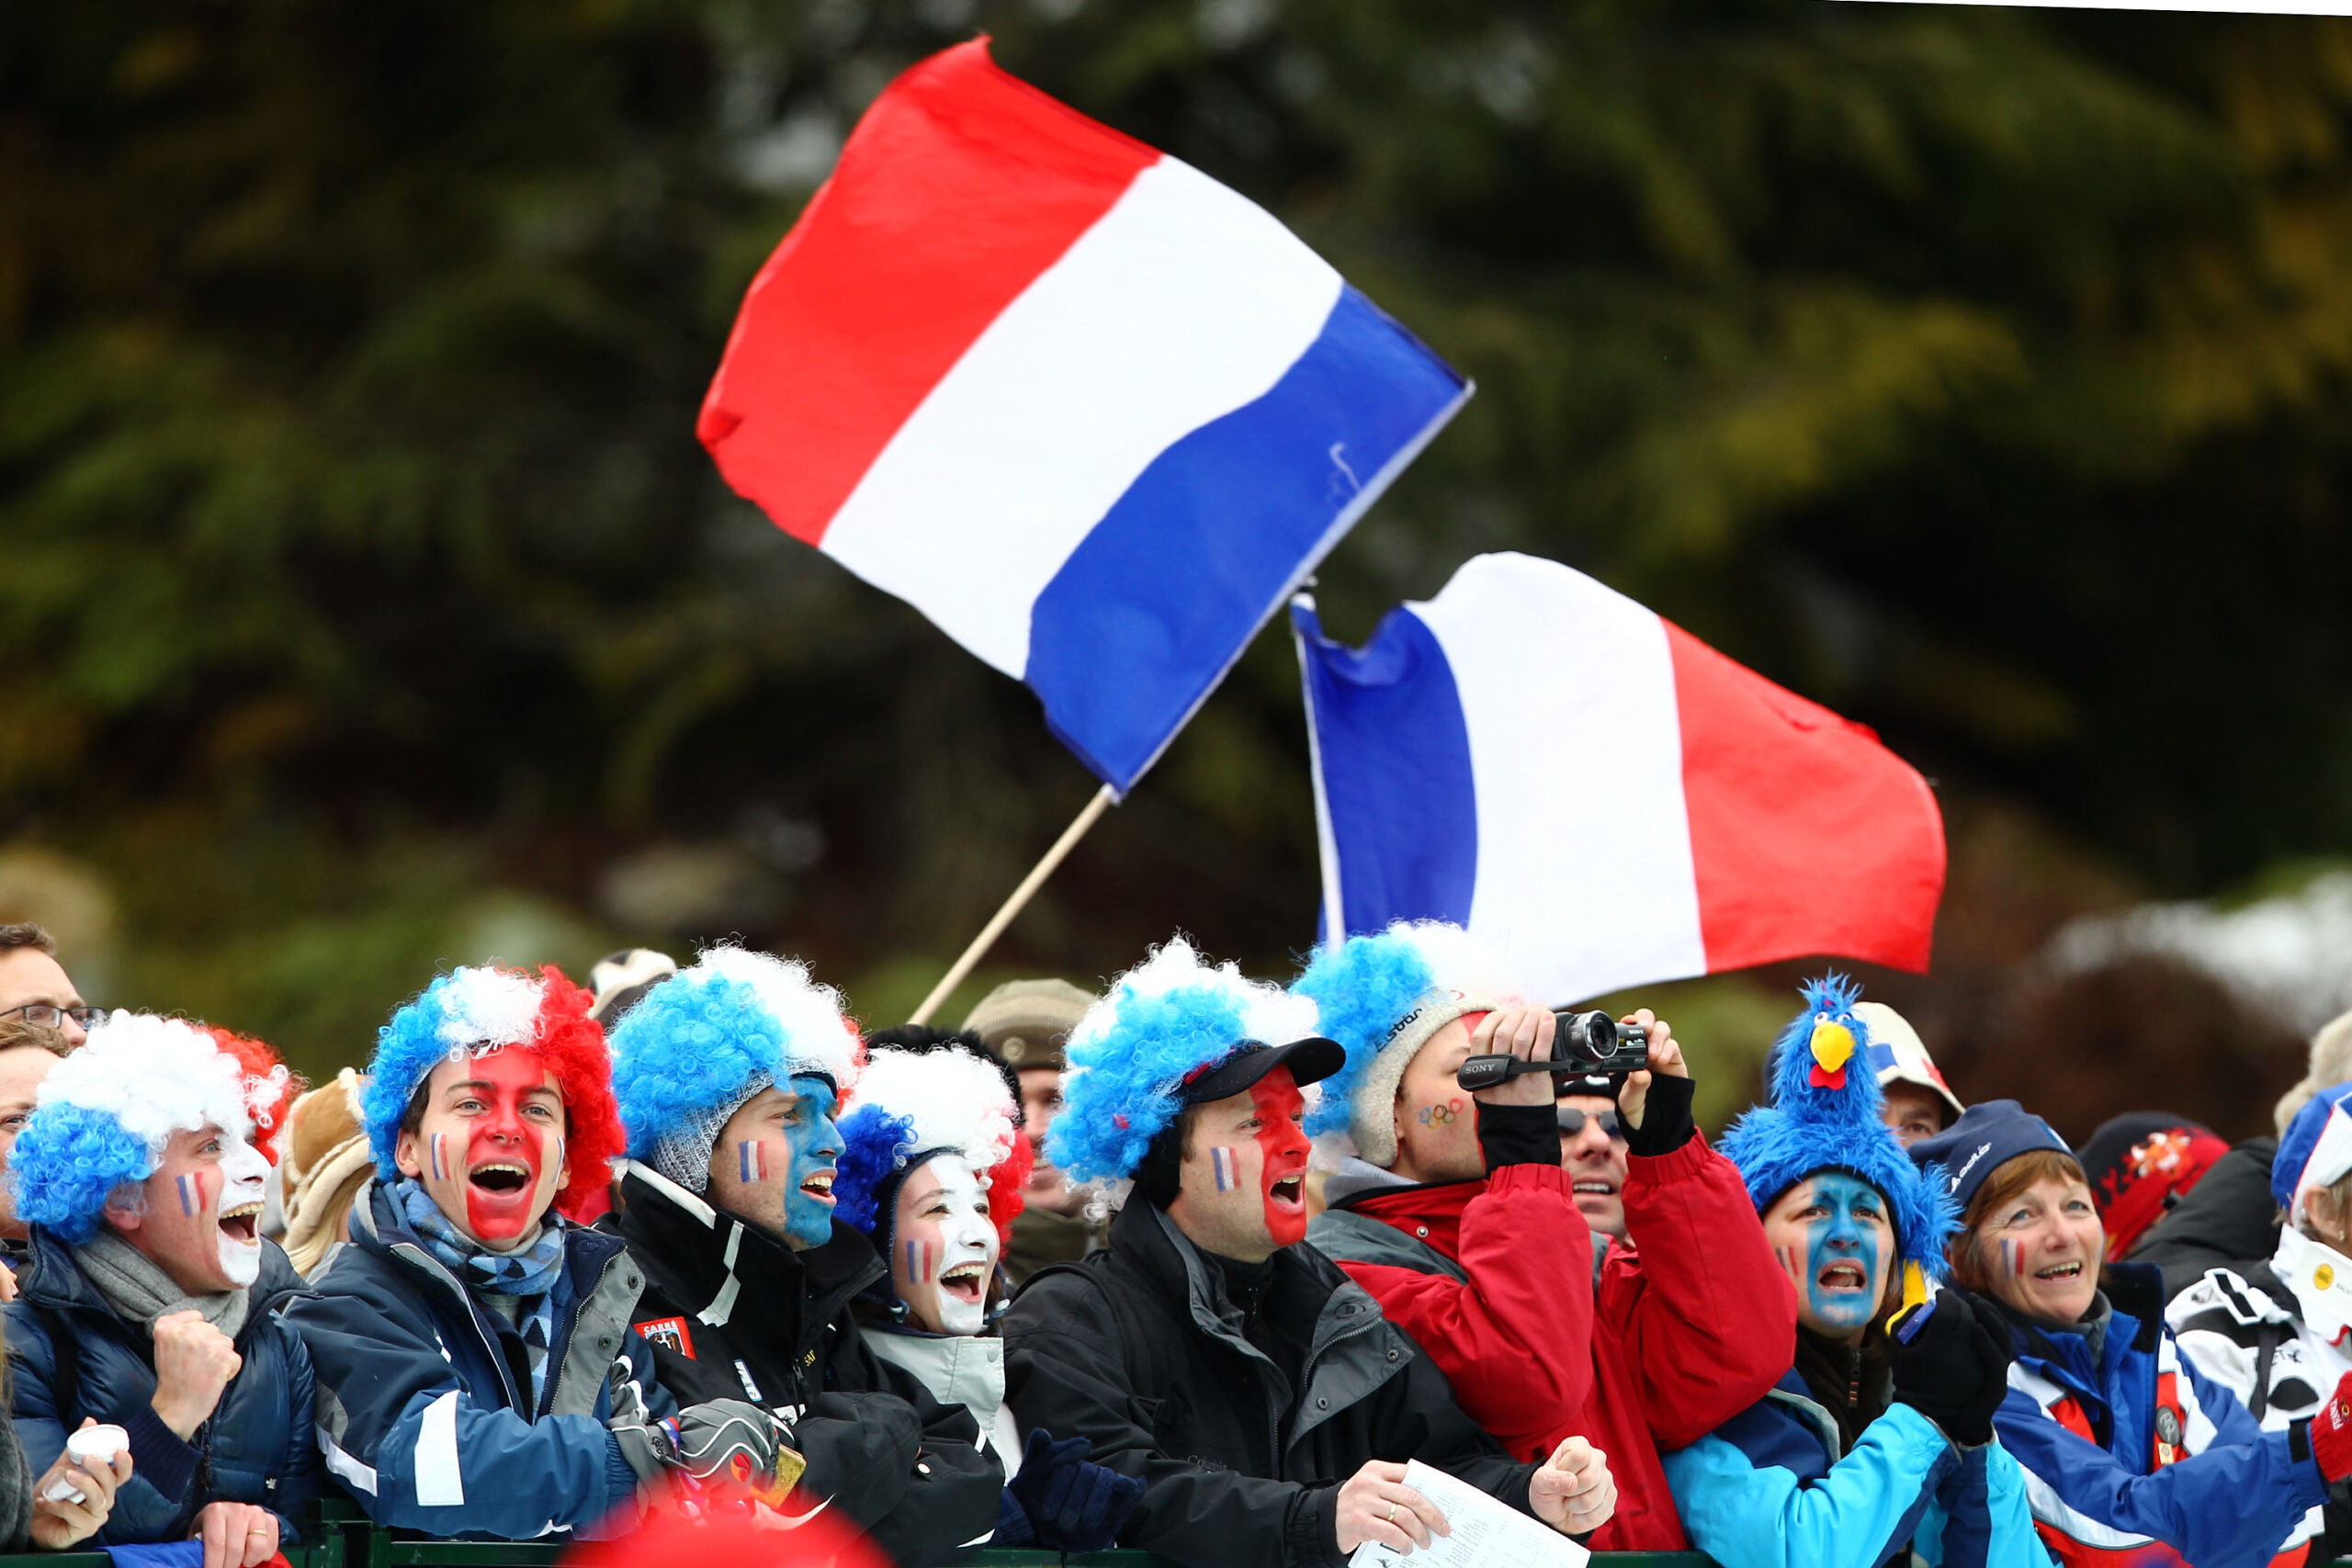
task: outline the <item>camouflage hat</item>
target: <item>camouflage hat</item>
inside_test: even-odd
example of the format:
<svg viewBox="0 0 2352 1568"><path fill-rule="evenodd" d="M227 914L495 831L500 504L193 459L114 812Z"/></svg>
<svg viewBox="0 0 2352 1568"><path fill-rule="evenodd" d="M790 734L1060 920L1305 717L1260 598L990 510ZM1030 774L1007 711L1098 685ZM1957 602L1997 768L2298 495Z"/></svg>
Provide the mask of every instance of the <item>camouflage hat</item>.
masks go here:
<svg viewBox="0 0 2352 1568"><path fill-rule="evenodd" d="M962 1029L978 1034L987 1049L1014 1069L1064 1068L1063 1048L1067 1036L1097 998L1073 984L1056 978L1009 981L989 993L965 1019Z"/></svg>

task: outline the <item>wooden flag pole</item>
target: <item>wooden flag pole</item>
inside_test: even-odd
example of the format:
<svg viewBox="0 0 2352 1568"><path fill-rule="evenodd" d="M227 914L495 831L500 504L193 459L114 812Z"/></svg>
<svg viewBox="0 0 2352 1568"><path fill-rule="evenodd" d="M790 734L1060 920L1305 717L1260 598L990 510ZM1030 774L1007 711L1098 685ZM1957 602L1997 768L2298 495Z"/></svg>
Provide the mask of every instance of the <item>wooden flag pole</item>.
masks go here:
<svg viewBox="0 0 2352 1568"><path fill-rule="evenodd" d="M933 1013L969 975L998 938L1073 848L1115 800L1113 786L1105 783L1041 858L911 1015L909 1023L927 1024Z"/></svg>

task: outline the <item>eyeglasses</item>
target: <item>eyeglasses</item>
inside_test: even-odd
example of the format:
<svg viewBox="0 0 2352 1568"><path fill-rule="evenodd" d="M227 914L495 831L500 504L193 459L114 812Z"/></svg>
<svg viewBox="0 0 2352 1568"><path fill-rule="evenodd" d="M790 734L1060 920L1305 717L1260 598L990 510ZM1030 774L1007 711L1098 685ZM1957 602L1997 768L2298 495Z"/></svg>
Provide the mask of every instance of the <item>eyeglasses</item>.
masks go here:
<svg viewBox="0 0 2352 1568"><path fill-rule="evenodd" d="M32 1003L7 1010L0 1010L0 1019L20 1017L26 1021L39 1026L57 1027L69 1017L76 1025L85 1029L105 1016L106 1009L86 1004L65 1007L41 1003Z"/></svg>
<svg viewBox="0 0 2352 1568"><path fill-rule="evenodd" d="M1588 1120L1588 1113L1574 1108L1558 1106L1556 1112L1558 1129L1564 1134L1574 1136L1582 1133ZM1625 1142L1625 1136L1618 1113L1612 1110L1591 1113L1591 1119L1596 1121L1601 1132L1613 1142Z"/></svg>

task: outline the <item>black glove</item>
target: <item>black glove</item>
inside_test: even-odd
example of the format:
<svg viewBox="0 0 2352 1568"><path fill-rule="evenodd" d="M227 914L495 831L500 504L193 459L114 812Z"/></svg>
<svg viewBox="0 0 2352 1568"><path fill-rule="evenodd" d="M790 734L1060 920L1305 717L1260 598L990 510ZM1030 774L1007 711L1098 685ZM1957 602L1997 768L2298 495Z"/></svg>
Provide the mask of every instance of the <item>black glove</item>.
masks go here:
<svg viewBox="0 0 2352 1568"><path fill-rule="evenodd" d="M1087 1461L1091 1443L1082 1436L1057 1441L1043 1428L1032 1430L1024 1445L1018 1475L1005 1487L1000 1502L998 1532L991 1545L1035 1544L1048 1550L1073 1552L1102 1551L1115 1544L1120 1529L1144 1496L1144 1482Z"/></svg>
<svg viewBox="0 0 2352 1568"><path fill-rule="evenodd" d="M1645 1100L1641 1126L1635 1127L1622 1115L1629 1154L1655 1157L1673 1153L1690 1141L1696 1132L1693 1111L1694 1083L1690 1078L1653 1071Z"/></svg>
<svg viewBox="0 0 2352 1568"><path fill-rule="evenodd" d="M1914 1325L1912 1314L1899 1321L1889 1339L1895 1399L1931 1419L1951 1439L1966 1446L1980 1446L1993 1439L1992 1416L2006 1396L2012 1345L1996 1318L1988 1318L1966 1292L1949 1288L1938 1294L1927 1317L1905 1342L1902 1330Z"/></svg>
<svg viewBox="0 0 2352 1568"><path fill-rule="evenodd" d="M1555 1106L1551 1101L1531 1106L1477 1102L1476 1111L1477 1132L1486 1166L1489 1175L1509 1164L1531 1164L1557 1168L1562 1161Z"/></svg>
<svg viewBox="0 0 2352 1568"><path fill-rule="evenodd" d="M717 1478L750 1481L770 1475L775 1467L778 1437L775 1423L765 1410L740 1400L719 1399L686 1407L676 1418L674 1465L697 1480Z"/></svg>

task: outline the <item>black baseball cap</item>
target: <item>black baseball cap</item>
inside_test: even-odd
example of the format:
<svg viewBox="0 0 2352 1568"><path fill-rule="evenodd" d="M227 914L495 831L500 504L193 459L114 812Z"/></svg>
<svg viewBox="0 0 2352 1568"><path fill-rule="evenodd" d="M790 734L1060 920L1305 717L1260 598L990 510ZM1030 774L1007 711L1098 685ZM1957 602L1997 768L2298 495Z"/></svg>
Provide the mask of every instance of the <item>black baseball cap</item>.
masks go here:
<svg viewBox="0 0 2352 1568"><path fill-rule="evenodd" d="M1244 1093L1277 1066L1289 1066L1295 1084L1302 1088L1337 1074L1346 1064L1345 1049L1336 1042L1323 1037L1309 1037L1275 1047L1258 1041L1242 1041L1231 1053L1177 1086L1176 1098L1184 1105L1204 1104Z"/></svg>

